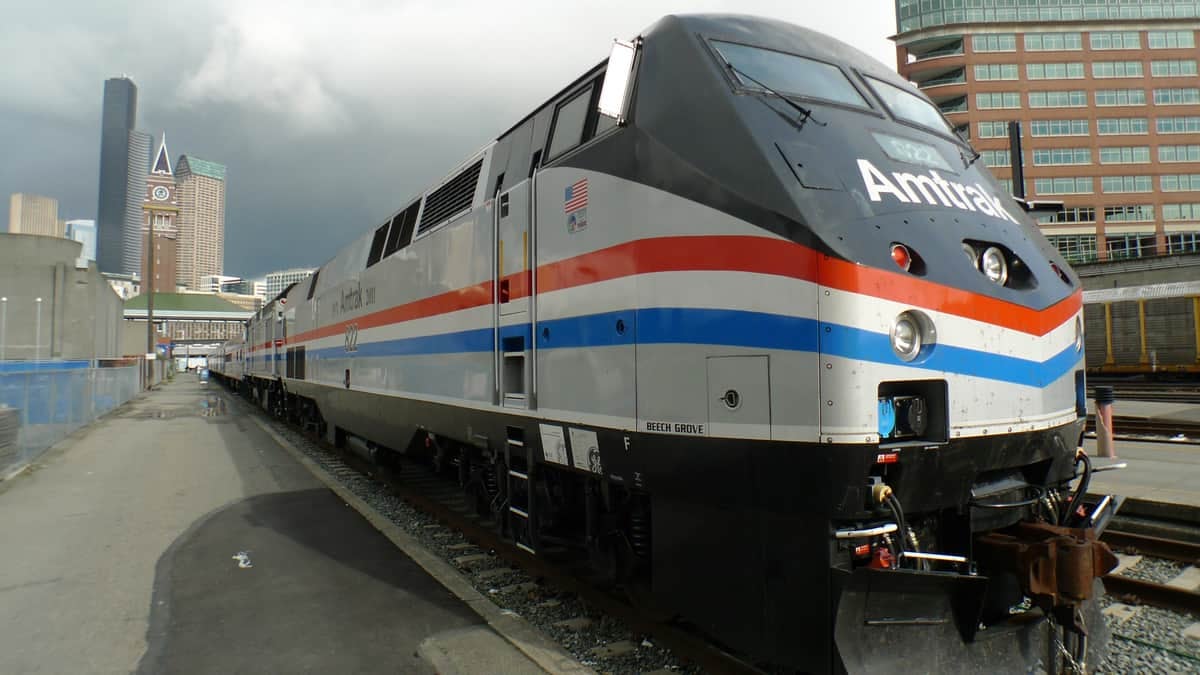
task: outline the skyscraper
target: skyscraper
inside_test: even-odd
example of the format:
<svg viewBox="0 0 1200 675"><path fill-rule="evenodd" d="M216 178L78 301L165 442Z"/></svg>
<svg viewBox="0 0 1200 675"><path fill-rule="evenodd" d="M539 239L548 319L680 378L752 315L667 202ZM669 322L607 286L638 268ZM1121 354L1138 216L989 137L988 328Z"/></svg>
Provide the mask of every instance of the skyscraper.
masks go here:
<svg viewBox="0 0 1200 675"><path fill-rule="evenodd" d="M128 77L106 79L104 89L97 220L97 263L103 272L123 274L138 274L141 260L141 240L142 204L151 140L150 136L136 130L137 87Z"/></svg>
<svg viewBox="0 0 1200 675"><path fill-rule="evenodd" d="M1200 6L1193 0L1131 2L1124 0L958 1L896 0L898 71L928 95L962 134L968 136L994 174L1012 190L1012 170L1008 147L1007 121L1020 121L1027 198L1064 201L1065 210L1039 218L1044 235L1072 262L1200 251L1200 89L1197 85L1196 31L1200 28Z"/></svg>
<svg viewBox="0 0 1200 675"><path fill-rule="evenodd" d="M66 237L82 243L82 257L92 261L96 260L96 232L95 221L90 219L77 219L65 221Z"/></svg>
<svg viewBox="0 0 1200 675"><path fill-rule="evenodd" d="M225 186L226 169L223 165L182 154L174 167L178 187L179 217L177 221L178 237L178 283L189 289L200 289L203 276L223 274Z"/></svg>
<svg viewBox="0 0 1200 675"><path fill-rule="evenodd" d="M48 236L63 237L65 232L59 227L58 212L58 203L56 199L32 194L14 193L10 198L9 222L8 231L12 233L34 234Z"/></svg>

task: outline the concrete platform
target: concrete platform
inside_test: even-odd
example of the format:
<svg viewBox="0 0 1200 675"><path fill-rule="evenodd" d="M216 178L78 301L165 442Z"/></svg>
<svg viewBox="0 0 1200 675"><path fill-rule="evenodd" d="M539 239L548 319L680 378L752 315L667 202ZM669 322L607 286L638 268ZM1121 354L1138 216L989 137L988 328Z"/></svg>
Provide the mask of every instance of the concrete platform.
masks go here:
<svg viewBox="0 0 1200 675"><path fill-rule="evenodd" d="M226 673L235 672L426 673L545 672L494 631L473 610L434 579L278 445L260 426L225 404L224 393L184 375L58 445L27 473L0 485L0 673Z"/></svg>
<svg viewBox="0 0 1200 675"><path fill-rule="evenodd" d="M1127 469L1096 474L1091 481L1090 493L1113 493L1136 499L1195 507L1200 507L1200 445L1177 443L1115 440L1117 460L1097 458L1095 438L1087 438L1084 445L1098 465L1121 461L1129 463ZM1113 403L1113 416L1140 417L1188 422L1200 422L1200 406L1180 403L1119 400ZM1094 413L1094 401L1088 401L1088 412Z"/></svg>
<svg viewBox="0 0 1200 675"><path fill-rule="evenodd" d="M1118 400L1113 403L1113 416L1139 417L1200 423L1200 405L1165 402L1122 400ZM1088 414L1094 413L1095 404L1093 400L1088 400Z"/></svg>
<svg viewBox="0 0 1200 675"><path fill-rule="evenodd" d="M1117 459L1096 458L1096 440L1088 438L1084 445L1097 466L1118 462L1128 462L1128 467L1121 470L1097 473L1092 478L1089 491L1094 494L1118 494L1129 498L1195 507L1200 507L1200 445L1140 442L1119 440L1115 441Z"/></svg>

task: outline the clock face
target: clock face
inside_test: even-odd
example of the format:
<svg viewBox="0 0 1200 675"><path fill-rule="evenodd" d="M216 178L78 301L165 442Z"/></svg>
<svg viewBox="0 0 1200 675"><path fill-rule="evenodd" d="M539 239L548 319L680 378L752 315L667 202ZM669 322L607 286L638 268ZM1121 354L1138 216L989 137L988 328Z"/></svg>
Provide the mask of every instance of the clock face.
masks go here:
<svg viewBox="0 0 1200 675"><path fill-rule="evenodd" d="M162 201L166 200L169 196L169 191L166 187L162 186L156 186L153 190L152 196L155 200Z"/></svg>

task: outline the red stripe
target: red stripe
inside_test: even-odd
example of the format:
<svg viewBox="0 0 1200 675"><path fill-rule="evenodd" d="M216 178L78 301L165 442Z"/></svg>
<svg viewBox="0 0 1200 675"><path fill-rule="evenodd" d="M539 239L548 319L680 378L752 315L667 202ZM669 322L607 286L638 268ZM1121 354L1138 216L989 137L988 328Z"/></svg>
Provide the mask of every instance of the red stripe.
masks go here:
<svg viewBox="0 0 1200 675"><path fill-rule="evenodd" d="M824 256L805 246L781 240L755 236L684 236L640 239L538 267L538 290L545 293L638 274L677 271L728 271L760 273L817 282L825 286L943 312L1037 336L1045 335L1077 313L1083 304L1081 290L1046 309L1036 310L998 299L926 281L907 274L873 268ZM492 302L492 285L489 281L339 322L290 337L286 342L290 344L341 334L349 323L356 323L361 330L488 305ZM529 270L505 276L511 301L531 294ZM272 346L268 342L254 349Z"/></svg>

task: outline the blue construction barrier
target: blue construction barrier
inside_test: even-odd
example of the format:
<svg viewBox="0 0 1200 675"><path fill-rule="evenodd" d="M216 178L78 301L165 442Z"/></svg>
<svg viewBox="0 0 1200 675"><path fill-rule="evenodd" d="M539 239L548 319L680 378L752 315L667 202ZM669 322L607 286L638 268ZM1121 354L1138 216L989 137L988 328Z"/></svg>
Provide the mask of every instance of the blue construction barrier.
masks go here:
<svg viewBox="0 0 1200 675"><path fill-rule="evenodd" d="M28 461L74 431L131 398L140 389L140 369L136 364L117 367L95 367L90 361L44 361L40 362L0 362L0 409L16 409L19 427L15 444L0 438L0 476L13 465Z"/></svg>

